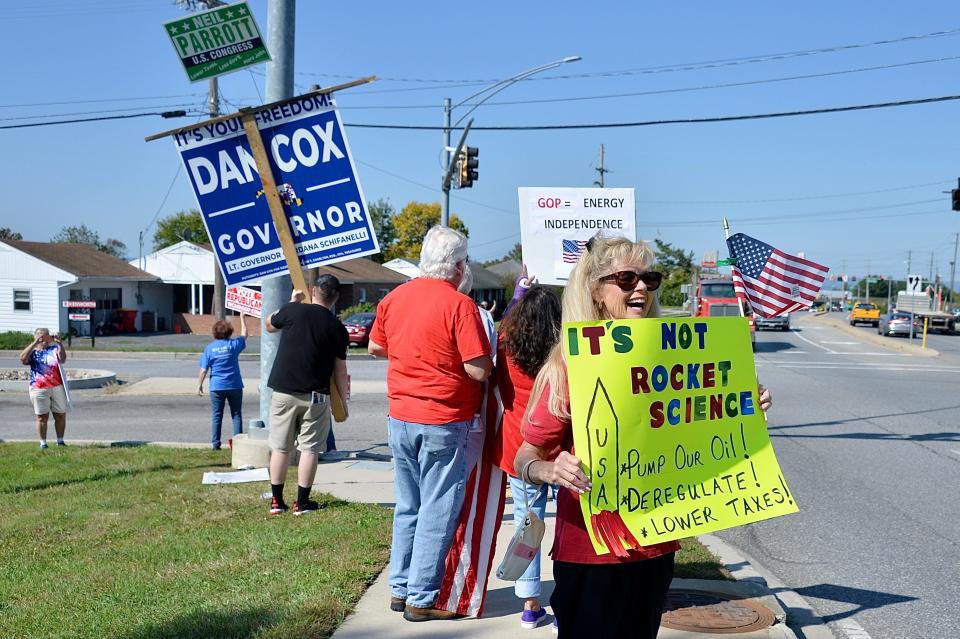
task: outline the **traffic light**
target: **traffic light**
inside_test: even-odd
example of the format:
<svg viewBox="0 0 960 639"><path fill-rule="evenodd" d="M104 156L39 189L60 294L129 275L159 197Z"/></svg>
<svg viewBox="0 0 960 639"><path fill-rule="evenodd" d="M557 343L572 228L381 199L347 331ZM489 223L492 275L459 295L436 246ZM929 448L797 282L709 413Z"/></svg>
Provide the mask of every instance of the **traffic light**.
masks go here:
<svg viewBox="0 0 960 639"><path fill-rule="evenodd" d="M960 188L951 190L952 200L952 211L960 211Z"/></svg>
<svg viewBox="0 0 960 639"><path fill-rule="evenodd" d="M458 185L460 189L473 187L473 182L478 179L478 162L479 149L475 147L464 146L461 150L458 160L458 166L459 170L458 179Z"/></svg>

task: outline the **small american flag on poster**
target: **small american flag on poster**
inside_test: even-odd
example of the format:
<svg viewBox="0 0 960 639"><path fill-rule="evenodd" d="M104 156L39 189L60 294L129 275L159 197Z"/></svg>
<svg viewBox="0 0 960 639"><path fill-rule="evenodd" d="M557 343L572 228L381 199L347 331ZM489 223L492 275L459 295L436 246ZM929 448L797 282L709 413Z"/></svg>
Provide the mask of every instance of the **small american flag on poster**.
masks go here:
<svg viewBox="0 0 960 639"><path fill-rule="evenodd" d="M575 240L570 240L564 239L562 242L562 262L573 264L577 262L581 253L586 249L587 241Z"/></svg>

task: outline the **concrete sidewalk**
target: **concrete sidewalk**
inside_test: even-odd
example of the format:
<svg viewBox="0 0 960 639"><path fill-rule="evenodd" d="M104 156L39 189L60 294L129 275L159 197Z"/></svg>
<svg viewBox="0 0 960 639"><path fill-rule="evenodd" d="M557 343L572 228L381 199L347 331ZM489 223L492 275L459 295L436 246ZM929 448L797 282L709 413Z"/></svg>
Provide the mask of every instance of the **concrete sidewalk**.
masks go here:
<svg viewBox="0 0 960 639"><path fill-rule="evenodd" d="M552 616L548 614L546 622L536 630L523 630L518 623L522 602L513 595L513 582L504 582L491 574L483 618L413 623L405 621L400 614L388 610L389 593L386 568L360 600L355 610L332 636L336 639L366 639L372 637L458 637L499 639L553 636L551 628ZM747 561L719 539L707 536L706 542L735 575L747 578L734 582L675 579L671 588L722 593L734 601L740 600L765 607L776 617L776 623L764 629L737 633L741 638L796 639L797 635L784 623L787 613L775 595ZM314 488L348 501L374 503L393 508L393 463L347 459L320 465ZM793 605L800 605L800 610L790 609L791 618L804 618L804 636L808 639L834 637L794 592ZM499 532L494 566L498 565L513 533L512 504L508 499L503 523ZM552 562L546 556L542 563L543 601L547 605L553 587ZM555 520L555 501L548 502L545 537L541 547L547 551L552 545ZM709 636L704 633L663 627L659 636L664 639L678 639Z"/></svg>

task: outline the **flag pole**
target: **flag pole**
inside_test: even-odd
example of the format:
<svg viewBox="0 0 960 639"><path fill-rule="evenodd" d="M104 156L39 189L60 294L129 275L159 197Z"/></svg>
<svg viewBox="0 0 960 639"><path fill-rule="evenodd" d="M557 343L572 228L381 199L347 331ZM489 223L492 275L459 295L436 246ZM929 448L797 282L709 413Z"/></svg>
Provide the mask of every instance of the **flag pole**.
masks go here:
<svg viewBox="0 0 960 639"><path fill-rule="evenodd" d="M737 295L737 300L739 312L741 317L746 317L745 311L744 302L740 295ZM730 228L728 220L725 216L722 219L723 227L725 235L725 239L729 240L730 234ZM735 259L736 256L732 255L730 257ZM728 243L728 252L730 251ZM736 267L735 263L732 268Z"/></svg>

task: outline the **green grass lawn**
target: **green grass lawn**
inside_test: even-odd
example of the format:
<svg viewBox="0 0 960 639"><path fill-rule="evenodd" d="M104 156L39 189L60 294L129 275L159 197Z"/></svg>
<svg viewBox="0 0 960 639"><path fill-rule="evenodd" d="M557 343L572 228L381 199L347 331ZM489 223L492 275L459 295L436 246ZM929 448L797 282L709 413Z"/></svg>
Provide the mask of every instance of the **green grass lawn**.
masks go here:
<svg viewBox="0 0 960 639"><path fill-rule="evenodd" d="M135 639L234 637L282 638L330 636L389 559L391 512L378 506L349 504L321 494L314 496L327 507L315 515L270 517L260 494L268 488L265 482L211 487L200 485L203 470L229 470L229 452L151 447L123 448L71 447L40 452L34 444L0 444L0 496L4 512L0 520L0 637L128 638ZM288 482L288 498L292 503L295 475Z"/></svg>

